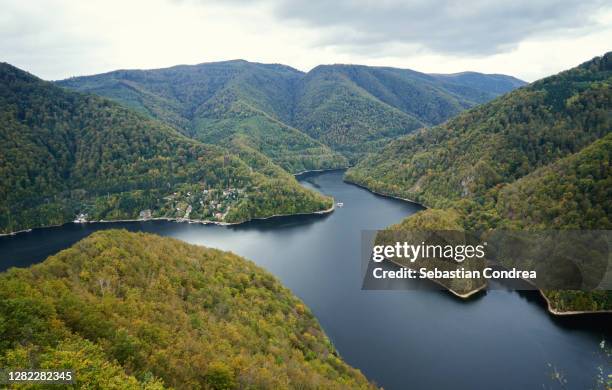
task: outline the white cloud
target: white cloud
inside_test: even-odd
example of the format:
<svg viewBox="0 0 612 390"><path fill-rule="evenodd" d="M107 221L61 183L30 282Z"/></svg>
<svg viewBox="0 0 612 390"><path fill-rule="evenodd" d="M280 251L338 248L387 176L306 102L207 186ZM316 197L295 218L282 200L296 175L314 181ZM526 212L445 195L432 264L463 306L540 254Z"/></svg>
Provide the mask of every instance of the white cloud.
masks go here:
<svg viewBox="0 0 612 390"><path fill-rule="evenodd" d="M486 2L463 2L461 9L441 0L435 3L396 2L387 0L354 2L338 1L336 10L325 8L325 3L313 0L298 3L281 0L242 1L154 0L122 1L118 0L94 1L42 0L35 2L16 0L0 0L0 47L1 59L46 79L58 79L76 75L99 73L120 68L149 68L241 58L253 61L282 63L306 70L323 63L355 63L403 67L428 72L456 72L466 70L510 74L530 81L570 67L607 51L612 40L612 9L603 10L597 2L567 3L563 5L533 5L534 1L491 9ZM495 18L506 18L506 24L496 22ZM547 10L551 11L551 17L544 17ZM511 27L514 31L500 31Z"/></svg>

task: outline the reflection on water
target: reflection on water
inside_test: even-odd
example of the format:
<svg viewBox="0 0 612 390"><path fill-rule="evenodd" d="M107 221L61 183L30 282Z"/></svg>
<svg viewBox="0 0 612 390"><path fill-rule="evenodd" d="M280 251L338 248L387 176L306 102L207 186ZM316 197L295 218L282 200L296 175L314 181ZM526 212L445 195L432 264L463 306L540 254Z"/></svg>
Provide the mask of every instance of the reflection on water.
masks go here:
<svg viewBox="0 0 612 390"><path fill-rule="evenodd" d="M547 363L563 373L568 382L566 388L593 388L597 366L605 363L598 353L599 343L604 337L611 338L612 316L593 316L578 318L556 318L547 313L537 292L491 291L479 293L468 300L462 300L442 291L362 291L360 248L361 231L380 229L419 210L419 206L378 196L342 181L342 171L304 175L301 179L305 186L333 196L336 202L343 202L344 206L327 215L285 217L253 222L229 227L156 221L146 222L69 225L0 238L0 263L2 267L25 266L38 262L99 229L122 228L174 237L188 242L228 250L247 257L274 274L310 307L344 359L361 370L372 380L388 389L432 389L441 388L474 389L512 389L555 388Z"/></svg>

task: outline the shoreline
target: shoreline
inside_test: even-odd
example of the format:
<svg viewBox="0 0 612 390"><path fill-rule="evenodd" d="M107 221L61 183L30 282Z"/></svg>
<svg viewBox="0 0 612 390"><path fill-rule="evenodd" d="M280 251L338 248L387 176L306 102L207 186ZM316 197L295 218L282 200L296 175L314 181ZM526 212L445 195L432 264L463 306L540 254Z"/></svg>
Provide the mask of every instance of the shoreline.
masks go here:
<svg viewBox="0 0 612 390"><path fill-rule="evenodd" d="M286 217L302 215L322 215L332 213L335 209L335 203L332 203L331 207L327 209L310 212L289 214L276 214L265 217L258 217L239 222L230 222L203 220L166 217L159 217L144 219L128 219L106 220L96 220L79 222L71 221L65 223L31 228L9 233L1 233L0 237L9 236L14 236L18 234L30 232L36 229L45 229L64 226L71 224L79 225L84 224L107 223L138 222L161 221L194 224L228 226L232 226L244 224L252 221L265 220L281 217Z"/></svg>
<svg viewBox="0 0 612 390"><path fill-rule="evenodd" d="M350 165L345 167L331 168L327 168L311 170L300 171L300 172L292 174L297 180L299 176L301 176L310 173L320 173L324 172L333 171L346 170L350 168Z"/></svg>
<svg viewBox="0 0 612 390"><path fill-rule="evenodd" d="M608 314L612 313L612 310L590 311L560 311L552 307L550 301L543 292L542 290L536 289L540 295L545 300L547 312L553 315L561 317L564 316L573 316L595 314ZM422 204L412 200L382 193L373 190L365 186L346 179L344 177L343 181L364 189L374 194L385 197L399 200L419 205L425 209L429 208ZM439 282L433 279L427 279L439 285L455 296L463 299L467 299L473 295L487 288L487 283L477 289L469 291L468 293L462 294L455 291L445 286ZM403 265L390 261L394 264L403 267ZM528 282L526 279L521 279ZM527 291L533 291L532 289Z"/></svg>
<svg viewBox="0 0 612 390"><path fill-rule="evenodd" d="M574 316L578 315L599 314L608 314L612 313L612 310L607 310L595 311L591 310L581 311L559 311L556 309L552 308L550 300L546 296L543 291L538 289L540 296L545 300L547 307L548 312L551 314L562 317L563 316Z"/></svg>
<svg viewBox="0 0 612 390"><path fill-rule="evenodd" d="M343 181L349 184L354 185L361 188L366 190L369 192L379 196L395 199L410 203L415 204L424 208L424 209L428 209L429 207L425 205L414 200L409 199L387 194L373 190L363 185L347 179L343 177Z"/></svg>
<svg viewBox="0 0 612 390"><path fill-rule="evenodd" d="M435 280L431 279L428 279L438 284L443 287L454 295L462 299L467 299L481 291L486 290L486 289L488 285L489 284L485 283L480 287L478 288L462 294L457 292L452 289L448 288L441 283Z"/></svg>
<svg viewBox="0 0 612 390"><path fill-rule="evenodd" d="M165 217L159 217L144 219L128 219L106 220L96 220L80 222L70 221L63 223L30 228L24 229L17 231L6 233L0 233L0 237L10 236L14 236L18 234L30 232L34 229L44 229L64 226L70 224L106 223L137 222L160 221L164 221L182 223L196 223L206 225L231 226L243 224L253 221L261 220L265 220L273 218L306 215L322 215L332 213L335 209L335 200L332 196L332 206L327 209L310 212L287 214L275 214L270 216L253 218L239 222L229 222L179 218ZM318 170L304 171L294 175L297 181L297 176L312 172L320 172L340 170L344 170L348 168L331 168Z"/></svg>
<svg viewBox="0 0 612 390"><path fill-rule="evenodd" d="M477 289L471 290L466 293L460 293L446 286L439 281L435 279L426 278L427 280L432 282L442 287L441 291L446 291L451 293L455 296L462 299L467 299L474 295L478 293L487 287L487 283L485 283ZM411 269L411 268L396 262L392 260L386 259L391 263L399 267Z"/></svg>

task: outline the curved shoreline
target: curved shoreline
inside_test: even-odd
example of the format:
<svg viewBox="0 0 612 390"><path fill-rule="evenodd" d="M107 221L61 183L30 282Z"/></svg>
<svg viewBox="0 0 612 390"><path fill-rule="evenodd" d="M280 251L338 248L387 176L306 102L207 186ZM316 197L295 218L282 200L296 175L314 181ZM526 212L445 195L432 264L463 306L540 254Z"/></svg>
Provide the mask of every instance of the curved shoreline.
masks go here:
<svg viewBox="0 0 612 390"><path fill-rule="evenodd" d="M448 288L441 283L433 279L428 279L438 284L451 293L456 296L463 299L467 299L472 296L486 289L488 285L489 284L485 283L481 286L478 288L462 294L457 292L452 289Z"/></svg>
<svg viewBox="0 0 612 390"><path fill-rule="evenodd" d="M35 229L45 229L64 226L70 224L110 223L134 222L164 221L182 223L196 223L206 225L231 226L243 224L253 221L264 220L281 217L285 217L303 215L321 215L330 213L335 210L335 203L332 203L331 207L327 209L310 212L289 214L276 214L265 217L258 217L239 222L231 222L215 221L195 219L174 218L168 217L159 217L144 219L136 219L98 220L79 222L70 221L65 223L31 228L13 232L0 234L0 237L9 236L14 236L18 234L30 232Z"/></svg>
<svg viewBox="0 0 612 390"><path fill-rule="evenodd" d="M251 218L247 220L239 222L231 222L215 221L196 219L175 218L165 217L160 217L145 219L133 219L111 220L88 221L82 223L105 223L128 222L143 222L159 220L172 222L209 225L228 226L241 225L252 221L265 220L281 217L286 217L302 215L319 215L331 213L335 210L335 205L333 202L331 207L327 209L310 212L289 214L276 214L265 217L259 217ZM79 222L71 222L75 224Z"/></svg>
<svg viewBox="0 0 612 390"><path fill-rule="evenodd" d="M478 288L470 291L466 293L460 293L446 286L441 282L435 279L426 278L427 280L432 282L442 287L442 291L447 291L459 298L463 299L467 299L483 290L487 287L487 283L485 283ZM399 267L410 269L412 269L395 261L386 259L391 263Z"/></svg>
<svg viewBox="0 0 612 390"><path fill-rule="evenodd" d="M318 173L332 171L342 170L346 170L350 168L350 166L345 166L347 167L327 168L311 170L307 170L301 171L297 173L292 174L296 179L300 176L310 173Z"/></svg>
<svg viewBox="0 0 612 390"><path fill-rule="evenodd" d="M64 226L70 224L103 223L137 222L143 222L160 220L165 221L183 223L197 223L207 225L209 224L223 226L230 226L244 224L252 221L263 220L267 220L272 218L305 215L321 215L330 213L335 210L335 199L332 198L332 206L327 209L309 212L286 214L276 214L265 217L258 217L239 222L229 222L179 218L167 217L159 217L144 219L129 219L103 220L96 220L80 222L69 221L61 224L48 225L24 229L17 231L6 233L0 233L0 237L10 236L14 236L18 234L30 232L34 229L44 229ZM297 178L298 176L313 172L316 173L339 170L344 170L348 168L331 168L329 169L325 169L305 171L292 175Z"/></svg>
<svg viewBox="0 0 612 390"><path fill-rule="evenodd" d="M388 198L390 198L400 200L414 204L415 204L424 208L424 209L428 209L429 207L425 205L414 200L409 199L396 196L387 194L373 190L363 185L353 181L343 178L343 181L349 184L354 185L361 188L366 190L374 194Z"/></svg>
<svg viewBox="0 0 612 390"><path fill-rule="evenodd" d="M572 316L576 315L595 314L608 314L612 313L612 310L607 310L595 311L591 310L583 311L559 311L553 308L549 299L543 292L543 291L538 289L538 291L545 301L547 305L548 312L554 315L559 316Z"/></svg>
<svg viewBox="0 0 612 390"><path fill-rule="evenodd" d="M547 311L551 314L557 316L572 316L594 314L608 314L612 313L612 310L590 311L560 311L552 307L551 303L542 290L536 289L546 302ZM415 204L427 209L428 207L416 201L391 195L389 195L375 191L365 186L347 179L343 178L344 182L351 184L364 189L374 194L385 197L399 200ZM460 298L467 299L473 295L485 289L488 284L485 284L477 289L475 289L463 294L455 291L445 286L439 282L433 279L427 279L443 287L447 291ZM399 266L403 266L397 263L391 262Z"/></svg>

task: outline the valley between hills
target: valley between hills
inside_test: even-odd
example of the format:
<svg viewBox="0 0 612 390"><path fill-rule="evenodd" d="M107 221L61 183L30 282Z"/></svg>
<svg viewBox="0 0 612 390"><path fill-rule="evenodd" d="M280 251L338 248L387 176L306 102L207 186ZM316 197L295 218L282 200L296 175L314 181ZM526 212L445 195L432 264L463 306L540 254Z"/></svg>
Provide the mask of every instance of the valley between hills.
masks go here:
<svg viewBox="0 0 612 390"><path fill-rule="evenodd" d="M1 94L0 109L5 120L2 135L2 184L0 191L4 199L0 221L0 233L7 233L74 221L102 221L162 218L220 223L236 223L278 215L318 212L332 208L332 200L300 187L291 175L302 171L348 167L367 152L379 150L388 141L422 126L438 123L463 110L524 83L509 76L469 73L450 75L430 75L402 69L339 65L316 67L308 75L286 66L230 61L146 71L118 71L100 75L73 78L51 84L8 64L0 65Z"/></svg>
<svg viewBox="0 0 612 390"><path fill-rule="evenodd" d="M449 75L426 74L404 69L350 65L323 65L304 73L284 65L252 63L240 60L151 70L120 70L98 75L75 77L50 84L7 64L2 64L2 110L7 124L3 130L2 195L6 200L0 223L3 233L65 223L73 220L94 221L163 219L228 224L273 216L333 211L333 199L300 187L292 173L350 166L345 179L381 194L413 200L430 208L391 228L468 229L610 229L610 106L611 58L609 53L571 69L528 85L512 77L469 72ZM591 293L549 293L552 311L611 310L610 295L602 291ZM471 288L455 293L470 295Z"/></svg>

